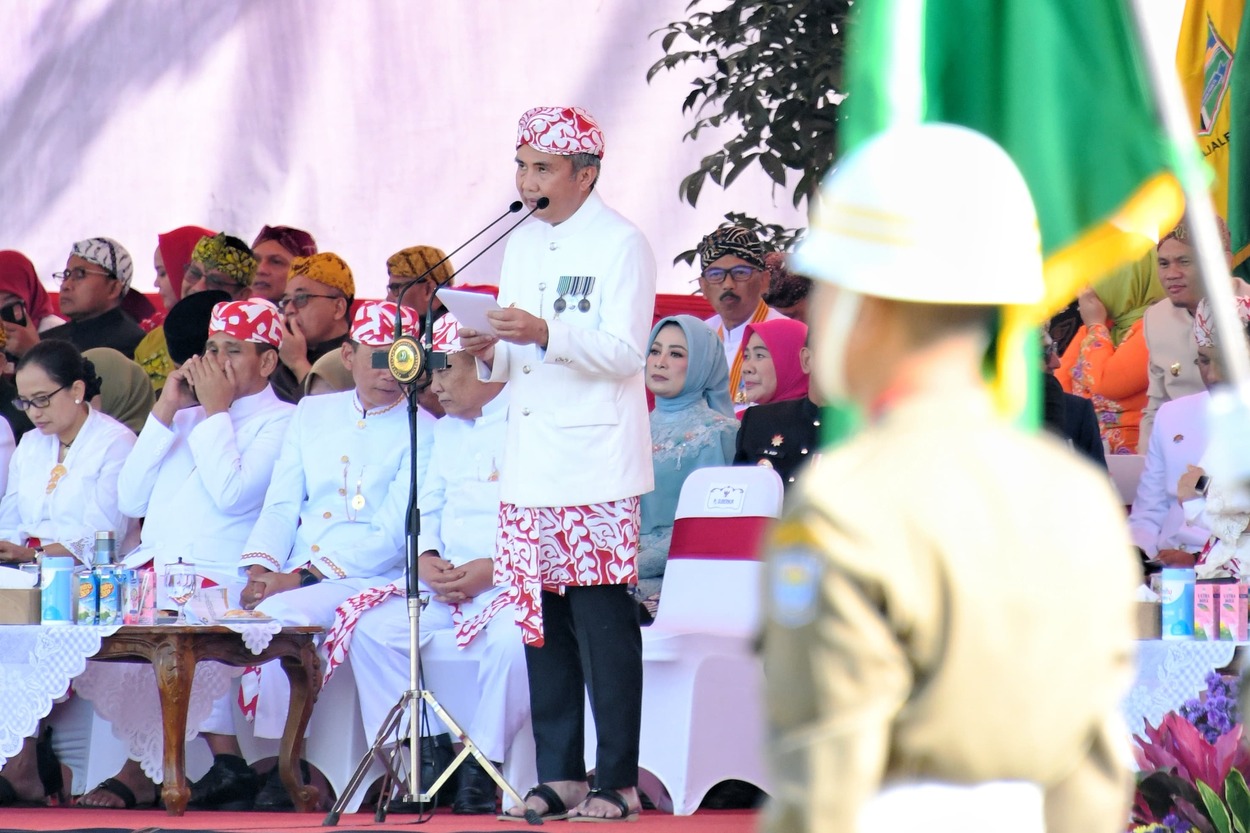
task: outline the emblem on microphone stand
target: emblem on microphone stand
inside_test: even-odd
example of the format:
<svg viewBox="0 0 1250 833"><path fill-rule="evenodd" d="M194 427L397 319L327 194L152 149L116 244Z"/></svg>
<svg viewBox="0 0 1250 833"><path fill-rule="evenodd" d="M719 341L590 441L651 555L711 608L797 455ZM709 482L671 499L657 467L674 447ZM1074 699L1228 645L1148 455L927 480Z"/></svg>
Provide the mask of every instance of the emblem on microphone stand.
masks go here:
<svg viewBox="0 0 1250 833"><path fill-rule="evenodd" d="M411 336L405 335L395 340L388 352L388 368L397 381L403 384L411 384L419 378L424 368L424 354L416 339Z"/></svg>

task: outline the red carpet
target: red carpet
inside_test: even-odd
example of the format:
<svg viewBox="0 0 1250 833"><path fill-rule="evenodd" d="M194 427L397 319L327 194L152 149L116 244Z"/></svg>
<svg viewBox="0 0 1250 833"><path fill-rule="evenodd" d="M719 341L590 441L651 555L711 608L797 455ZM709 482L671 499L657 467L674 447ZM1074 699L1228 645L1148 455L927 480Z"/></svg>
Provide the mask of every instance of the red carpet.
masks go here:
<svg viewBox="0 0 1250 833"><path fill-rule="evenodd" d="M572 824L563 821L549 822L539 827L501 822L490 816L456 816L446 812L437 813L425 824L416 824L413 816L393 815L381 824L376 823L371 812L344 816L336 828L321 827L324 814L296 814L201 812L190 811L182 818L170 817L160 810L106 811L70 808L0 808L0 833L32 831L60 831L78 833L159 833L165 831L199 831L203 833L221 833L273 831L284 833L326 833L335 830L351 833L355 831L423 831L427 833L521 833L528 830L556 830L562 833L593 833L617 829L624 833L753 833L756 827L756 813L752 811L701 811L692 816L679 817L656 811L645 811L637 823L608 825Z"/></svg>

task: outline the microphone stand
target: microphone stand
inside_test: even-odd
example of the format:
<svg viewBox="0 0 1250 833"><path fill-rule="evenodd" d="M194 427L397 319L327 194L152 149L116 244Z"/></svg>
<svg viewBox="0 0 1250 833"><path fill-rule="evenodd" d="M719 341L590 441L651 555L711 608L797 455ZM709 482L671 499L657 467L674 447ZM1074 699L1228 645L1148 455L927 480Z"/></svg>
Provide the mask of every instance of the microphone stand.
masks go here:
<svg viewBox="0 0 1250 833"><path fill-rule="evenodd" d="M398 292L394 342L384 359L403 390L407 403L410 452L410 500L407 513L405 541L405 581L409 623L409 685L383 721L371 747L365 753L344 790L321 824L336 827L348 802L360 787L374 758L383 762L385 769L374 820L383 823L391 806L391 788L397 772L403 771L402 717L408 716L408 758L406 791L400 800L404 806L430 806L438 792L471 754L495 784L524 810L524 820L533 826L544 823L536 811L525 807L524 799L444 708L431 691L423 687L420 660L420 612L429 602L429 595L420 591L417 566L420 525L417 473L418 423L418 396L430 383L432 370L447 368L447 354L433 351L433 305L442 284L436 284L425 313L423 342L402 332L402 302L405 293L450 258L450 254ZM420 727L419 710L428 706L463 746L449 765L424 792L421 787ZM473 262L536 211L546 207L546 198L540 199L538 206L468 261ZM459 251L495 224L523 206L518 200L502 215L455 251ZM384 750L390 745L395 744L389 754Z"/></svg>

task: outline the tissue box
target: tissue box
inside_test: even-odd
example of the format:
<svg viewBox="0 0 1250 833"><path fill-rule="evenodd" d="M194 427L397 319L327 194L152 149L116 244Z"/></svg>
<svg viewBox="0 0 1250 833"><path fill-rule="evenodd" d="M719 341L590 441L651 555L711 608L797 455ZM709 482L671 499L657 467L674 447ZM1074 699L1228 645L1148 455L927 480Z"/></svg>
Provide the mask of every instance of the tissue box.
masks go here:
<svg viewBox="0 0 1250 833"><path fill-rule="evenodd" d="M41 591L35 587L27 589L0 589L0 624L39 624L41 620Z"/></svg>
<svg viewBox="0 0 1250 833"><path fill-rule="evenodd" d="M1219 585L1219 639L1243 642L1247 640L1248 630L1250 630L1250 586L1245 583L1229 583Z"/></svg>
<svg viewBox="0 0 1250 833"><path fill-rule="evenodd" d="M1137 602L1136 607L1137 630L1139 639L1159 639L1161 635L1161 602Z"/></svg>

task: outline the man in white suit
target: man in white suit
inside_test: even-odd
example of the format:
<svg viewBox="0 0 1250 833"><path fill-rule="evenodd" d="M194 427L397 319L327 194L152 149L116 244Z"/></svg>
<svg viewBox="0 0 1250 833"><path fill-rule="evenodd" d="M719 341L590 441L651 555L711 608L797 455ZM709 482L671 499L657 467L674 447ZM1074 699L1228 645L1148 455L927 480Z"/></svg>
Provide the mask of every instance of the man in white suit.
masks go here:
<svg viewBox="0 0 1250 833"><path fill-rule="evenodd" d="M530 209L544 198L549 202L534 215L542 221L518 230L507 245L500 282L499 311L490 313L493 334L461 329L461 340L489 381L507 381L511 392L505 466L500 483L500 525L494 583L509 587L525 639L539 783L525 803L543 817L631 818L638 813L637 775L642 678L641 641L637 610L628 589L636 580L639 496L653 488L648 418L642 374L654 304L656 261L642 233L594 194L604 148L602 131L591 116L577 107L539 107L521 116L516 146L516 187ZM597 735L596 790L588 792L583 751L583 686L590 688Z"/></svg>
<svg viewBox="0 0 1250 833"><path fill-rule="evenodd" d="M1205 523L1200 501L1205 495L1205 490L1197 487L1198 478L1205 474L1200 464L1208 446L1208 413L1210 393L1203 391L1166 402L1160 406L1146 451L1146 461L1129 518L1129 526L1133 540L1145 559L1164 566L1192 566L1211 538ZM1208 389L1222 382L1216 361L1209 305L1204 299L1196 308L1189 335L1196 357L1194 364L1203 385ZM1250 319L1250 301L1238 296L1236 308L1243 327Z"/></svg>

